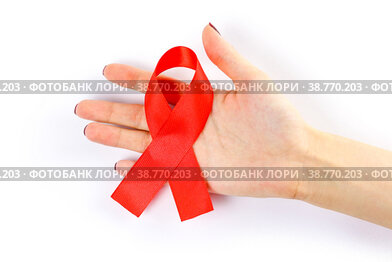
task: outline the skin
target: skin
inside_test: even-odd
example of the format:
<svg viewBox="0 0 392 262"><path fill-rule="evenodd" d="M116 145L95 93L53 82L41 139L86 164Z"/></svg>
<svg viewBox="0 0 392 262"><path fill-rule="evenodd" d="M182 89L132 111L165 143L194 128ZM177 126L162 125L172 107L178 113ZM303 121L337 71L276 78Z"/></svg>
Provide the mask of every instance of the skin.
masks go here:
<svg viewBox="0 0 392 262"><path fill-rule="evenodd" d="M387 151L344 138L319 131L309 126L302 118L297 111L282 95L272 94L238 94L234 91L224 94L215 94L213 109L204 129L194 145L194 150L201 167L298 167L307 166L334 167L366 166L371 167L392 166L392 152ZM259 197L276 197L297 199L364 219L387 227L392 228L392 182L388 181L252 181L207 181L210 191L218 194ZM117 103L93 100L84 100L77 105L75 112L79 117L93 121L85 127L85 135L89 140L106 145L123 148L139 152L143 152L151 141L145 116L143 105ZM230 78L234 80L265 80L269 77L245 59L208 24L203 31L203 43L207 54L211 61ZM131 66L119 64L110 64L105 67L104 76L109 80L150 80L151 73ZM116 168L130 169L134 162L129 160L121 160L116 163ZM124 128L107 124L114 124L134 129Z"/></svg>

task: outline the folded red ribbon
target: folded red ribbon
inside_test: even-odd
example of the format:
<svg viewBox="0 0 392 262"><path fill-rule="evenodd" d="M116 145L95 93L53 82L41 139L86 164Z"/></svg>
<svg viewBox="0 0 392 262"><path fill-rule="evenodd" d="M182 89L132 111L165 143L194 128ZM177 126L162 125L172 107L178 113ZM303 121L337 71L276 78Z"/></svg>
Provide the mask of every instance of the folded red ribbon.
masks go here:
<svg viewBox="0 0 392 262"><path fill-rule="evenodd" d="M181 221L189 219L213 210L210 197L192 146L202 131L212 109L213 99L213 93L212 88L194 52L186 47L179 46L171 49L164 54L159 61L151 77L145 97L145 110L147 121L152 138L152 142L128 173L111 197L136 216L140 216L150 202L166 181L162 180L146 180L131 179L137 177L136 171L142 169L161 168L166 167L173 171L177 168L188 168L193 174L193 179L181 181L168 179L172 193L174 197ZM156 77L164 71L176 67L186 67L196 71L186 94L179 92L173 82L164 82L170 84L168 89L166 84L164 89L155 84L161 81ZM176 105L172 110L170 104Z"/></svg>

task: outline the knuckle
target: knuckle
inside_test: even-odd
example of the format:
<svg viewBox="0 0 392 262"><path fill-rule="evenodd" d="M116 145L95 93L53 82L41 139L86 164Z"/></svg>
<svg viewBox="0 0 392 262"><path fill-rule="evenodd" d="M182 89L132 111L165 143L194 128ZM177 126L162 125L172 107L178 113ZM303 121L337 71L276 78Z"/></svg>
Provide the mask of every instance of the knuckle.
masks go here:
<svg viewBox="0 0 392 262"><path fill-rule="evenodd" d="M145 113L144 112L144 108L142 106L138 106L135 110L134 114L132 114L132 120L131 120L134 124L136 128L140 128L141 127L144 120Z"/></svg>
<svg viewBox="0 0 392 262"><path fill-rule="evenodd" d="M145 151L149 145L151 143L152 139L151 135L148 133L147 132L144 136L143 140L142 141L142 145L141 147L142 151Z"/></svg>

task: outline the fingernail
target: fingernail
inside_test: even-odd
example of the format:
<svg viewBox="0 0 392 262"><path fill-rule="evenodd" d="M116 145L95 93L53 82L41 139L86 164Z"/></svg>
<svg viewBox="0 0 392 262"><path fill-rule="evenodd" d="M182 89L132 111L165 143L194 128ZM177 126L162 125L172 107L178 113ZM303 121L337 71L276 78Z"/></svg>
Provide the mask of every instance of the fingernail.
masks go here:
<svg viewBox="0 0 392 262"><path fill-rule="evenodd" d="M210 23L208 24L220 35L221 35L219 31L217 30L215 26Z"/></svg>
<svg viewBox="0 0 392 262"><path fill-rule="evenodd" d="M107 66L106 64L105 67L103 69L102 74L104 75L105 70Z"/></svg>
<svg viewBox="0 0 392 262"><path fill-rule="evenodd" d="M117 162L116 162L114 166L114 170L116 170Z"/></svg>
<svg viewBox="0 0 392 262"><path fill-rule="evenodd" d="M74 109L74 113L76 116L76 111L78 104L77 104Z"/></svg>
<svg viewBox="0 0 392 262"><path fill-rule="evenodd" d="M88 125L86 125L83 131L84 135L86 135L86 133L85 132Z"/></svg>

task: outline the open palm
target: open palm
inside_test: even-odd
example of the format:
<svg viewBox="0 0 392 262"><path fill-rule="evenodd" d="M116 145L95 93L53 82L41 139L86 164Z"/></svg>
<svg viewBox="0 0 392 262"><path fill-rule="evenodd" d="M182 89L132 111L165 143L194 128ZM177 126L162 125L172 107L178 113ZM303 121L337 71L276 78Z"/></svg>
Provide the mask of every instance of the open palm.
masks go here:
<svg viewBox="0 0 392 262"><path fill-rule="evenodd" d="M194 150L201 167L286 167L301 166L304 161L301 156L305 155L308 147L308 133L312 130L305 123L297 112L283 96L275 94L238 94L234 91L223 94L215 94L214 99L213 109L204 129L194 145ZM125 104L93 100L84 100L77 105L75 112L78 116L95 122L88 124L85 129L85 136L92 141L106 145L124 148L142 153L151 141L145 116L143 105L131 104ZM238 54L209 24L203 31L203 42L207 55L215 65L233 80L266 80L267 76ZM266 197L279 197L294 198L300 182L290 181L208 181L209 188L213 192L223 194ZM151 73L126 65L116 64L111 64L105 67L104 74L108 80L149 80ZM130 168L135 163L130 160L121 160L116 163L117 168ZM117 127L106 123L135 128L133 129Z"/></svg>

